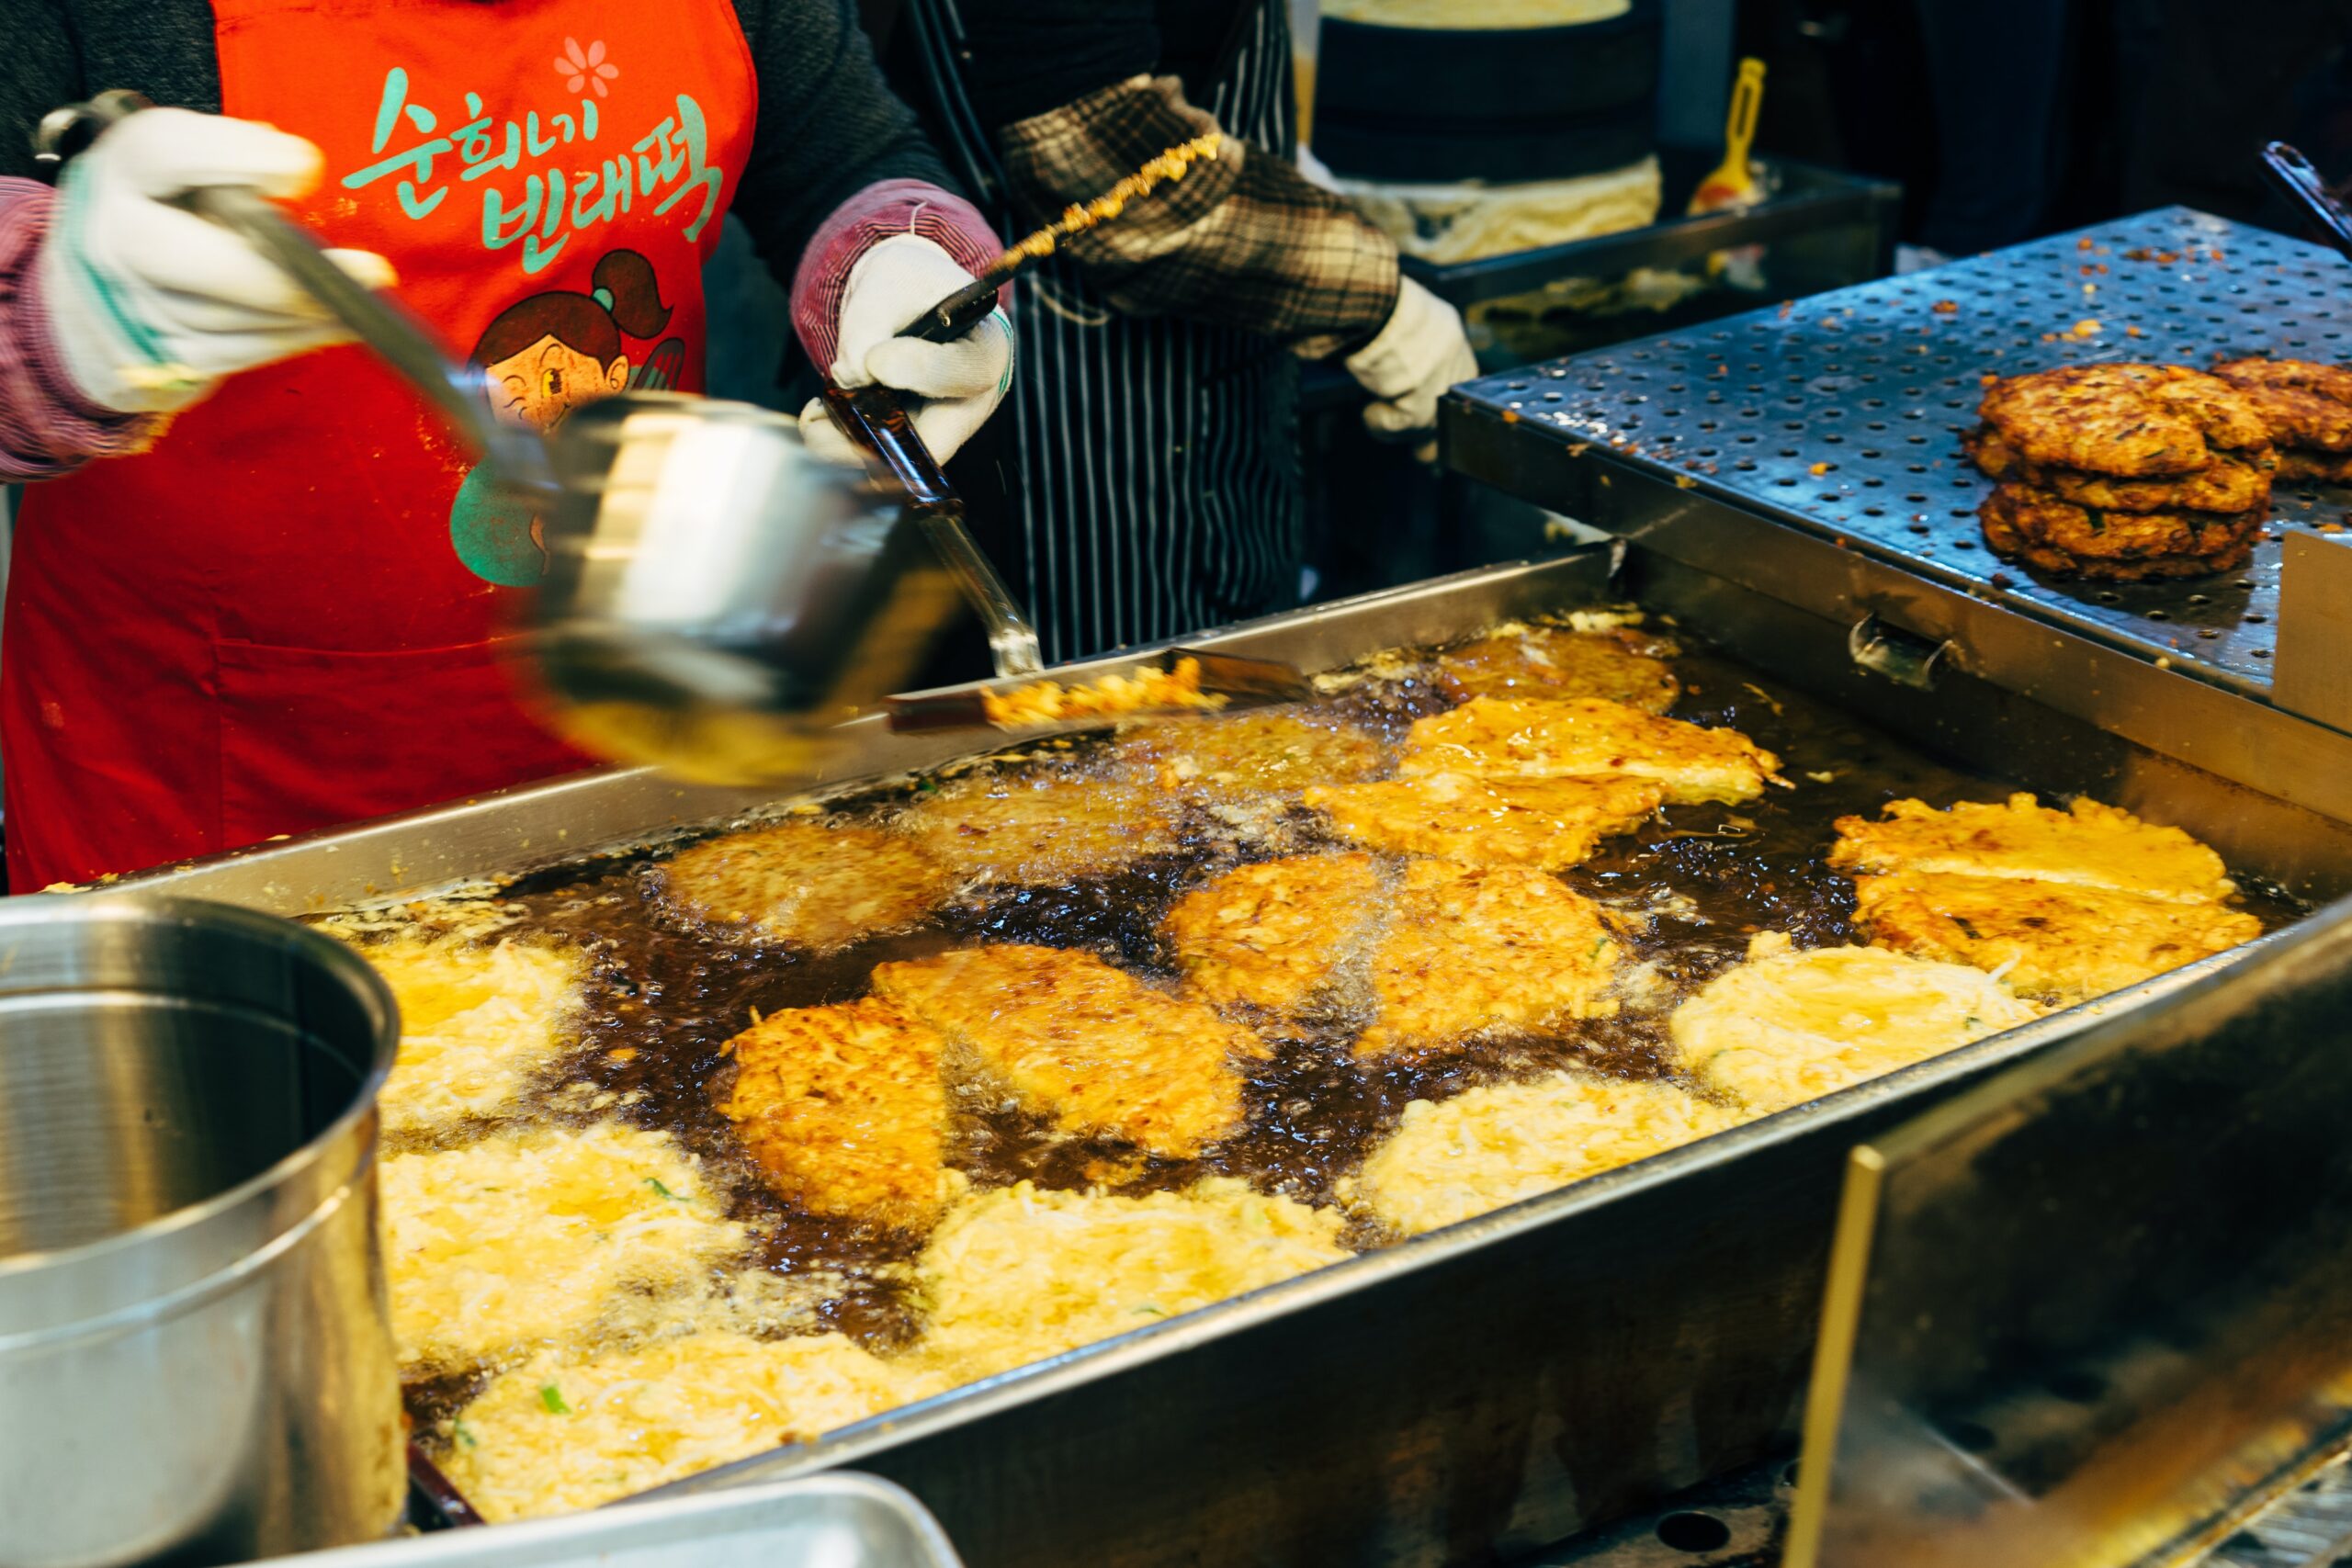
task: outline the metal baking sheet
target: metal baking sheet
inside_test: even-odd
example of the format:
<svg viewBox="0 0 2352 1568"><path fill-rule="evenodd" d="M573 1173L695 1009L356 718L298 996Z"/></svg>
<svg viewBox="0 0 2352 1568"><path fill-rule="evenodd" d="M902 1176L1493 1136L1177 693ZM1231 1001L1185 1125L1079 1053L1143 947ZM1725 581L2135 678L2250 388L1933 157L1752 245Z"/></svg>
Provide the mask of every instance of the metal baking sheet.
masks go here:
<svg viewBox="0 0 2352 1568"><path fill-rule="evenodd" d="M868 1476L840 1472L696 1498L672 1500L497 1527L442 1530L399 1541L343 1549L281 1560L311 1568L554 1568L594 1562L602 1568L961 1568L961 1562L940 1525L915 1498L899 1487Z"/></svg>
<svg viewBox="0 0 2352 1568"><path fill-rule="evenodd" d="M1984 547L1975 509L1992 487L1962 455L1957 435L1973 424L1984 378L2077 363L2149 360L2195 365L2256 353L2329 361L2352 360L2352 268L2324 248L2175 207L2086 229L1927 271L1826 293L1708 324L1465 383L1454 394L1466 408L1511 423L1515 436L1559 444L1883 559L1944 585L2250 696L2268 700L2282 537L2298 530L2346 528L2352 491L2301 483L2277 486L2268 533L2244 574L2154 585L2042 581ZM1611 527L1605 504L1584 520Z"/></svg>

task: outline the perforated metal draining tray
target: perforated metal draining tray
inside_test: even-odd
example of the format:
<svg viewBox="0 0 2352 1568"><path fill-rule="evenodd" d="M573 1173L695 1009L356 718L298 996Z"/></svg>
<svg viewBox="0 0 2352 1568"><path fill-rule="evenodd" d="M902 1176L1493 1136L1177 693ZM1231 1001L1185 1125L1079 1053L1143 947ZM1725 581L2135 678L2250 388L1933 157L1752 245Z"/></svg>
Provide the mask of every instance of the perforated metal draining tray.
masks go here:
<svg viewBox="0 0 2352 1568"><path fill-rule="evenodd" d="M2348 527L2352 492L2331 486L2278 485L2272 523L2245 573L2166 584L2119 585L2048 581L1996 558L1984 545L1975 509L1991 487L1960 452L1958 434L1973 424L1983 378L2071 363L2145 359L2194 365L2254 353L2325 360L2352 359L2352 267L2320 247L2175 207L1921 273L1831 292L1687 331L1472 381L1456 390L1472 411L1515 422L1510 438L1566 443L1850 547L1899 559L1906 569L2256 696L2267 697L2281 537L2289 529Z"/></svg>

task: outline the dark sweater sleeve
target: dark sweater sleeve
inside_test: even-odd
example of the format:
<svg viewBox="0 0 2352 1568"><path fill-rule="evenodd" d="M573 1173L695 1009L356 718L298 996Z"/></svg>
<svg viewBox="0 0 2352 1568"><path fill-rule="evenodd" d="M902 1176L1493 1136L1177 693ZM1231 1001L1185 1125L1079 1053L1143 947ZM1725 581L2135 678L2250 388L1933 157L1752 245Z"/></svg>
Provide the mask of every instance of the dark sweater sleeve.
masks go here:
<svg viewBox="0 0 2352 1568"><path fill-rule="evenodd" d="M803 252L819 227L854 194L884 181L913 179L955 191L945 168L922 134L912 113L884 84L858 20L854 0L736 0L758 79L758 116L753 146L735 197L734 213L745 225L771 272L789 287Z"/></svg>
<svg viewBox="0 0 2352 1568"><path fill-rule="evenodd" d="M9 0L5 47L0 47L0 176L32 177L36 173L30 140L42 116L84 96L75 50L61 0Z"/></svg>

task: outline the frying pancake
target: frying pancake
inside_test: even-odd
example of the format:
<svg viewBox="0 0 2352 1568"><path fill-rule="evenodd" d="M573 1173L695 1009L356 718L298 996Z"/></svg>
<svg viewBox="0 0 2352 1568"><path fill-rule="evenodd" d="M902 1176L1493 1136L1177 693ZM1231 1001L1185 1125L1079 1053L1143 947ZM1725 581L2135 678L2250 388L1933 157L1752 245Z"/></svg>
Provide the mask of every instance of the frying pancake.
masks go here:
<svg viewBox="0 0 2352 1568"><path fill-rule="evenodd" d="M1609 1015L1617 1006L1604 996L1622 952L1599 907L1546 874L1520 867L1473 867L1434 859L1410 862L1392 906L1389 926L1372 955L1372 987L1379 1014L1358 1040L1357 1054L1367 1056L1447 1044L1487 1031L1539 1029L1574 1019Z"/></svg>
<svg viewBox="0 0 2352 1568"><path fill-rule="evenodd" d="M1680 686L1669 665L1652 651L1655 641L1625 629L1586 632L1532 626L1521 632L1489 636L1439 655L1440 686L1462 701L1476 696L1596 697L1619 702L1652 714L1666 712L1679 695Z"/></svg>
<svg viewBox="0 0 2352 1568"><path fill-rule="evenodd" d="M884 964L874 971L872 987L973 1054L989 1076L1005 1085L1023 1104L1075 1135L1116 1135L1157 1154L1187 1158L1239 1127L1242 1084L1233 1062L1267 1055L1254 1035L1220 1019L1208 1006L1161 993L1087 953L1002 943L962 949L921 961Z"/></svg>
<svg viewBox="0 0 2352 1568"><path fill-rule="evenodd" d="M737 1061L737 1080L722 1108L777 1192L810 1213L863 1218L902 1228L920 1228L934 1218L948 1188L944 1136L947 1111L941 1061L944 1042L937 1032L888 1001L869 998L842 1005L776 1010L731 1039L725 1048Z"/></svg>
<svg viewBox="0 0 2352 1568"><path fill-rule="evenodd" d="M2070 1004L2115 990L2237 945L2261 934L2255 917L2216 903L2180 901L2086 885L1997 876L1905 874L1856 878L1857 919L1875 943L1901 953L1973 965L2001 976L2015 991Z"/></svg>
<svg viewBox="0 0 2352 1568"><path fill-rule="evenodd" d="M1776 773L1778 759L1733 729L1706 728L1645 713L1621 704L1592 698L1545 700L1478 697L1449 712L1419 719L1411 727L1397 772L1408 778L1453 772L1487 778L1620 775L1656 780L1672 803L1719 802L1733 804L1754 797Z"/></svg>
<svg viewBox="0 0 2352 1568"><path fill-rule="evenodd" d="M2173 478L2133 479L2027 461L1996 431L1984 426L1962 437L1963 446L1978 468L1992 479L2017 482L2046 493L2050 498L2079 507L2111 511L2165 513L2195 512L2232 513L2267 510L2277 457L2248 453L2220 455L2203 470Z"/></svg>
<svg viewBox="0 0 2352 1568"><path fill-rule="evenodd" d="M1142 723L1123 734L1114 753L1117 761L1144 770L1164 789L1235 795L1294 794L1311 785L1342 784L1374 776L1385 764L1385 749L1376 738L1352 726L1325 718L1310 719L1290 710L1268 709L1207 718L1173 718Z"/></svg>
<svg viewBox="0 0 2352 1568"><path fill-rule="evenodd" d="M1378 914L1381 879L1379 865L1370 854L1347 853L1295 857L1238 867L1180 899L1161 927L1185 972L1187 991L1216 1006L1241 1004L1279 1012L1293 1011L1327 983L1336 966L1368 933Z"/></svg>
<svg viewBox="0 0 2352 1568"><path fill-rule="evenodd" d="M1159 792L1111 781L1052 774L989 773L953 781L923 797L900 815L899 823L933 859L963 874L1002 883L1052 883L1114 871L1140 858L1170 852L1178 847L1174 802Z"/></svg>
<svg viewBox="0 0 2352 1568"><path fill-rule="evenodd" d="M869 936L902 930L921 919L943 900L956 881L950 870L905 836L870 828L795 822L711 838L673 855L656 873L666 898L684 915L714 925L738 927L764 939L822 953Z"/></svg>
<svg viewBox="0 0 2352 1568"><path fill-rule="evenodd" d="M2108 511L2074 505L2022 485L2004 483L1981 506L1989 527L1995 517L2021 537L2045 548L2061 551L2079 564L2094 560L2137 561L2154 558L2192 558L2220 557L2239 546L2263 520L2258 513L2230 514L2196 512Z"/></svg>
<svg viewBox="0 0 2352 1568"><path fill-rule="evenodd" d="M2226 380L2185 367L2143 364L2065 366L2002 379L1986 389L1979 413L2018 454L2030 462L2129 478L2194 473L2210 466L2218 450L2260 447L2268 442L2268 429L2247 396Z"/></svg>
<svg viewBox="0 0 2352 1568"><path fill-rule="evenodd" d="M398 1352L403 1372L459 1371L581 1338L625 1296L687 1292L747 1240L745 1226L727 1219L697 1161L668 1134L601 1122L583 1127L498 1135L454 1149L390 1155L380 1169L385 1258Z"/></svg>
<svg viewBox="0 0 2352 1568"><path fill-rule="evenodd" d="M580 949L540 942L501 941L486 944L408 933L359 949L391 987L400 1012L401 1034L396 1063L378 1099L384 1136L394 1145L418 1144L476 1122L512 1114L526 1089L571 1045L588 965Z"/></svg>
<svg viewBox="0 0 2352 1568"><path fill-rule="evenodd" d="M977 1379L1173 1317L1347 1258L1338 1239L1343 1215L1256 1191L1234 1178L1212 1178L1183 1192L1157 1192L1136 1198L1038 1190L1026 1181L976 1195L957 1204L942 1222L916 1267L917 1292L928 1311L924 1332L908 1359L956 1383Z"/></svg>
<svg viewBox="0 0 2352 1568"><path fill-rule="evenodd" d="M2040 807L2033 795L2020 792L2002 803L1961 803L1940 812L1917 798L1889 802L1877 820L1849 816L1837 820L1838 837L1827 863L1841 872L1942 874L2023 879L2103 888L2187 903L2219 901L2235 891L2219 855L2178 828L2149 823L2119 807L2079 797L2065 810Z"/></svg>
<svg viewBox="0 0 2352 1568"><path fill-rule="evenodd" d="M2234 386L2249 400L2278 446L2337 453L2352 452L2352 368L2299 360L2249 357L2215 365L2211 373Z"/></svg>
<svg viewBox="0 0 2352 1568"><path fill-rule="evenodd" d="M1528 866L1542 870L1566 869L1584 862L1602 838L1629 831L1657 809L1666 795L1656 781L1608 774L1585 777L1484 779L1442 773L1414 778L1307 790L1304 804L1325 813L1340 835L1375 849L1448 859L1472 864Z"/></svg>
<svg viewBox="0 0 2352 1568"><path fill-rule="evenodd" d="M1759 1115L1810 1100L2036 1018L2040 1012L1977 968L1910 957L1879 948L1848 946L1793 951L1787 935L1768 931L1751 942L1748 962L1720 976L1674 1010L1669 1034L1685 1065L1708 1088Z"/></svg>
<svg viewBox="0 0 2352 1568"><path fill-rule="evenodd" d="M738 1333L708 1330L574 1362L545 1358L493 1380L454 1420L443 1469L465 1496L492 1523L590 1508L784 1444L801 1441L938 1391L934 1381L903 1366L883 1362L838 1333L763 1341Z"/></svg>
<svg viewBox="0 0 2352 1568"><path fill-rule="evenodd" d="M1730 1128L1745 1119L1738 1111L1703 1100L1669 1083L1628 1081L1563 1070L1533 1082L1475 1088L1442 1102L1410 1101L1396 1132L1368 1157L1348 1192L1394 1233L1418 1235L1536 1196Z"/></svg>

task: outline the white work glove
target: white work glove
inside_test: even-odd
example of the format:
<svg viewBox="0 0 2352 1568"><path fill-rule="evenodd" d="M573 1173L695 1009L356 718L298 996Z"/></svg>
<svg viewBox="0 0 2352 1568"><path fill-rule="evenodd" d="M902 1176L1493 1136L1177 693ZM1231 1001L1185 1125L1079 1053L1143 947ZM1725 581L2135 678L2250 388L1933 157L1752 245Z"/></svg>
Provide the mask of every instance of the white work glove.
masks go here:
<svg viewBox="0 0 2352 1568"><path fill-rule="evenodd" d="M1343 361L1344 367L1376 400L1363 412L1365 423L1377 435L1402 436L1436 428L1438 400L1447 389L1479 373L1459 311L1409 277L1400 278L1397 301L1386 324L1370 343ZM1436 457L1436 442L1431 438L1417 446L1417 455L1425 462Z"/></svg>
<svg viewBox="0 0 2352 1568"><path fill-rule="evenodd" d="M923 400L910 410L914 429L934 457L944 463L996 410L1011 382L1014 354L1011 325L1001 310L993 311L963 338L944 344L895 335L914 319L972 280L972 275L940 245L914 234L896 234L873 245L859 257L849 274L838 318L836 358L828 374L833 384L847 389L879 382ZM808 402L798 423L810 451L836 462L857 464L862 455L832 422L821 399Z"/></svg>
<svg viewBox="0 0 2352 1568"><path fill-rule="evenodd" d="M122 412L167 412L195 401L223 376L347 339L347 333L279 268L232 232L171 203L173 198L206 186L246 186L278 198L301 195L317 183L324 161L313 144L259 123L167 108L138 111L108 129L66 166L61 196L38 260L41 297L66 369L78 389L97 405ZM330 252L356 280L375 288L393 282L391 265L372 252Z"/></svg>

